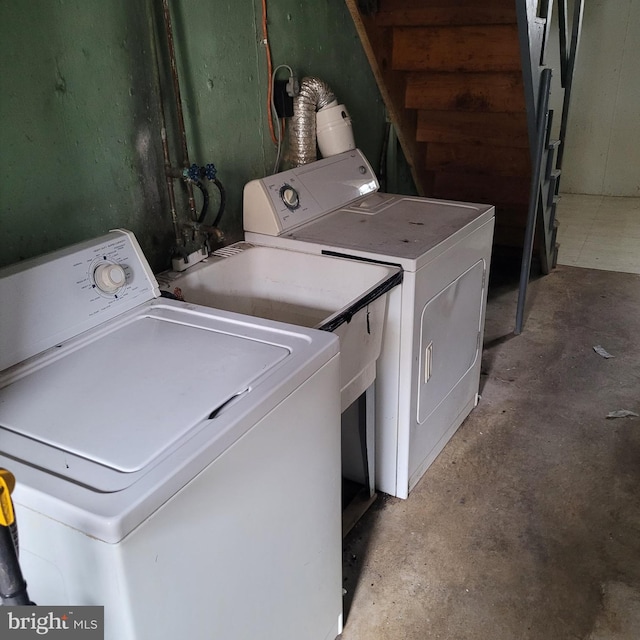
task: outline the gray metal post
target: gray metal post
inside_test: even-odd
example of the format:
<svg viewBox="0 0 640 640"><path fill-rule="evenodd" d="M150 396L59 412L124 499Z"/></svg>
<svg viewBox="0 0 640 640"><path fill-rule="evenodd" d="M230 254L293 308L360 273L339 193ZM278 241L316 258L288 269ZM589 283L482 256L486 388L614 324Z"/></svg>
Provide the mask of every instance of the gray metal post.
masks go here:
<svg viewBox="0 0 640 640"><path fill-rule="evenodd" d="M574 6L572 22L572 31L570 48L566 65L566 73L564 87L564 96L559 137L561 141L556 160L556 168L561 170L564 153L566 146L566 136L571 96L574 72L580 38L581 29L584 5L582 0L576 0Z"/></svg>
<svg viewBox="0 0 640 640"><path fill-rule="evenodd" d="M540 185L541 169L547 130L548 107L552 72L550 68L544 68L541 74L539 101L537 116L537 135L535 143L535 157L532 169L532 179L529 199L527 223L523 250L516 318L515 334L519 335L522 331L524 322L524 314L527 290L531 267L532 256L535 234Z"/></svg>

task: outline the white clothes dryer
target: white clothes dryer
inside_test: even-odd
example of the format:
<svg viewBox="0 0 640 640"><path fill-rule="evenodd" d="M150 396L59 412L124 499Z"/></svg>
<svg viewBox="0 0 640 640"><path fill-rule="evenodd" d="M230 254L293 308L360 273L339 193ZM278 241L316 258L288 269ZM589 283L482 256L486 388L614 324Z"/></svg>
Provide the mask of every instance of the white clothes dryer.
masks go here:
<svg viewBox="0 0 640 640"><path fill-rule="evenodd" d="M403 284L390 292L383 343L376 381L376 485L379 490L404 499L478 401L478 394L488 278L494 227L494 206L378 193L379 184L371 167L360 150L354 150L248 183L244 191L244 229L247 242L398 265L404 269Z"/></svg>

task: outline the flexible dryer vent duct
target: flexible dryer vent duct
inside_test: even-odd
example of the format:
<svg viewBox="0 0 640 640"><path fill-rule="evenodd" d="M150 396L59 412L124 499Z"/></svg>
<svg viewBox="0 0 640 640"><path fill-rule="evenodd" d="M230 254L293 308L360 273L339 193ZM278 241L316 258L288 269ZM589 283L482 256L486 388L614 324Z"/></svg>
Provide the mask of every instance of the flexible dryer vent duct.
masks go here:
<svg viewBox="0 0 640 640"><path fill-rule="evenodd" d="M326 83L315 77L304 77L301 83L300 92L294 99L294 114L291 119L290 130L290 143L291 161L293 166L300 166L316 160L316 112L326 107L337 105L337 99Z"/></svg>

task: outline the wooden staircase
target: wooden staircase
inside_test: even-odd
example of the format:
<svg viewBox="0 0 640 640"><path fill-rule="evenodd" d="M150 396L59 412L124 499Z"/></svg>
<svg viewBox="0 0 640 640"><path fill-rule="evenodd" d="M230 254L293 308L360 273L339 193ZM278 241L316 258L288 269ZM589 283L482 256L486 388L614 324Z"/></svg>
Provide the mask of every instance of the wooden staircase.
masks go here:
<svg viewBox="0 0 640 640"><path fill-rule="evenodd" d="M535 0L346 0L369 60L419 193L438 198L490 203L496 205L496 226L494 250L517 257L522 255L530 197L536 174L532 164L539 160L543 168L539 203L548 213L540 217L535 245L543 251L542 268L547 272L555 263L555 206L559 175L554 166L554 156L558 143L545 136L544 153L538 158L535 152L536 124L546 19L535 14L540 8ZM542 2L543 11L548 12L548 3Z"/></svg>

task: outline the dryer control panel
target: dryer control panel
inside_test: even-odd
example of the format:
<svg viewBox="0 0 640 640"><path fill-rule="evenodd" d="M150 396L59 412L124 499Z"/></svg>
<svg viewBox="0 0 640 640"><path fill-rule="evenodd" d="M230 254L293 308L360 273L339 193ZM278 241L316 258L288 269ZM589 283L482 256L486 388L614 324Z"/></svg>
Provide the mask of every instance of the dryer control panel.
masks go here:
<svg viewBox="0 0 640 640"><path fill-rule="evenodd" d="M0 371L26 359L117 316L161 294L152 271L133 233L125 230L115 230L103 236L36 258L3 268L0 272Z"/></svg>
<svg viewBox="0 0 640 640"><path fill-rule="evenodd" d="M268 235L277 236L334 211L378 190L379 184L373 170L361 151L356 149L312 163L250 182L244 188L243 208L244 230Z"/></svg>

